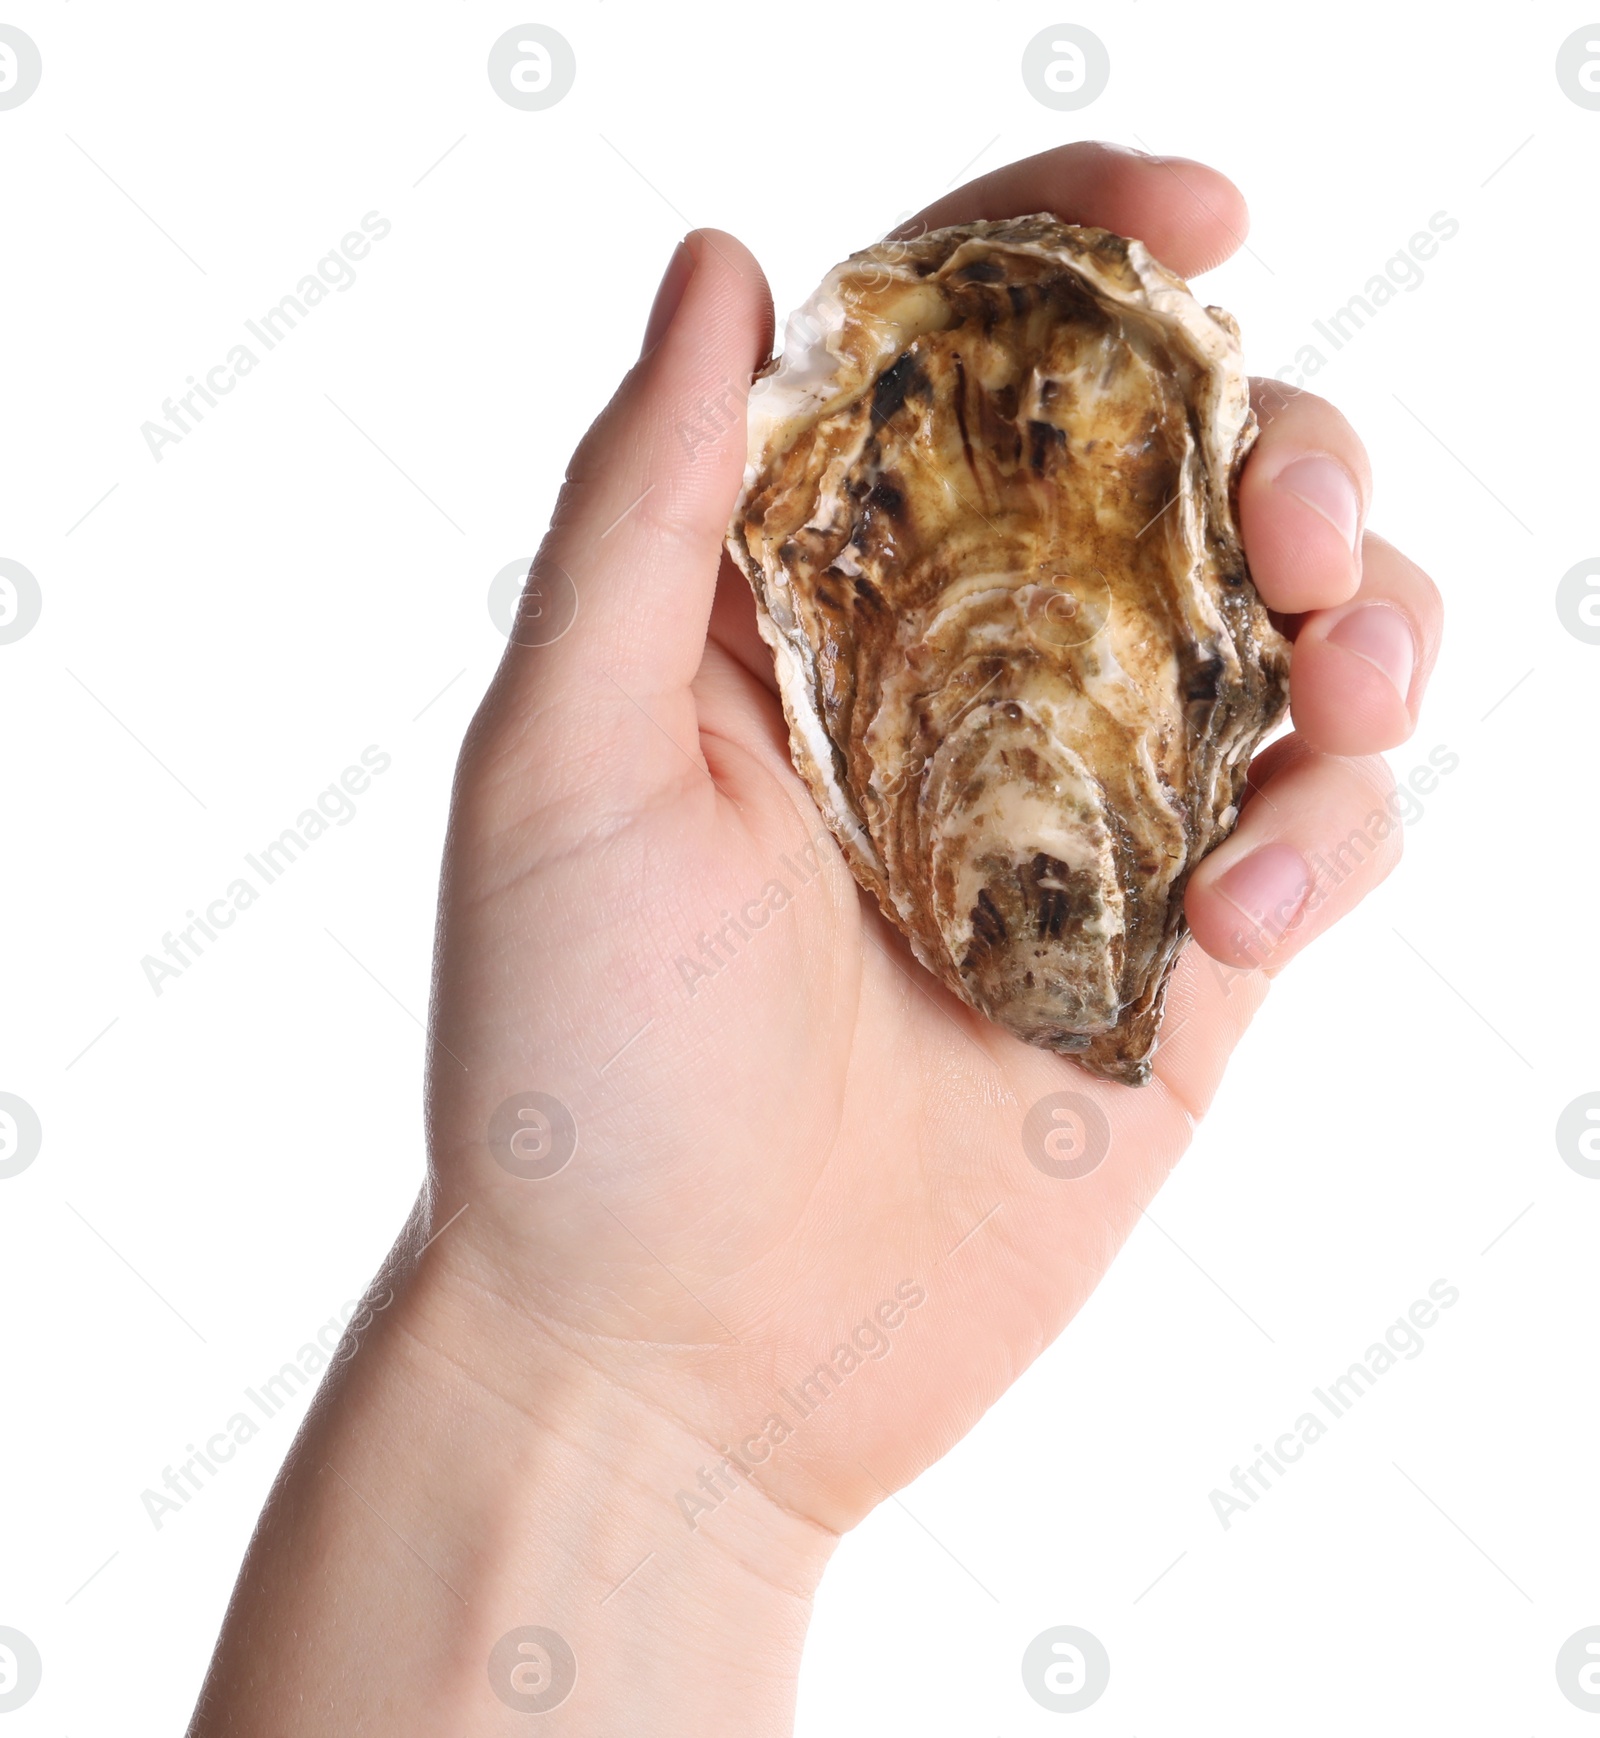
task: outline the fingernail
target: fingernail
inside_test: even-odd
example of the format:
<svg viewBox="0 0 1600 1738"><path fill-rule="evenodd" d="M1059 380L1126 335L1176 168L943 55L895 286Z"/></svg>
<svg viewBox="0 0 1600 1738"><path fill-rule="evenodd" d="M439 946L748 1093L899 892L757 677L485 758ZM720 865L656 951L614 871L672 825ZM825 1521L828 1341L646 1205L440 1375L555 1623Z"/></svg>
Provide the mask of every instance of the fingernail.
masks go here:
<svg viewBox="0 0 1600 1738"><path fill-rule="evenodd" d="M679 242L668 264L655 297L646 327L640 354L648 354L664 337L681 302L695 265L694 256L685 239Z"/></svg>
<svg viewBox="0 0 1600 1738"><path fill-rule="evenodd" d="M1389 678L1403 701L1407 699L1415 661L1415 643L1410 625L1399 611L1384 605L1369 605L1346 614L1329 631L1327 640L1373 664Z"/></svg>
<svg viewBox="0 0 1600 1738"><path fill-rule="evenodd" d="M1338 530L1352 552L1356 550L1360 524L1361 506L1360 494L1352 477L1338 461L1324 455L1314 454L1293 462L1275 477L1275 486L1303 501Z"/></svg>
<svg viewBox="0 0 1600 1738"><path fill-rule="evenodd" d="M1249 921L1250 933L1241 940L1241 946L1270 949L1295 922L1311 890L1311 874L1300 852L1287 844L1271 843L1258 848L1222 874L1215 887Z"/></svg>

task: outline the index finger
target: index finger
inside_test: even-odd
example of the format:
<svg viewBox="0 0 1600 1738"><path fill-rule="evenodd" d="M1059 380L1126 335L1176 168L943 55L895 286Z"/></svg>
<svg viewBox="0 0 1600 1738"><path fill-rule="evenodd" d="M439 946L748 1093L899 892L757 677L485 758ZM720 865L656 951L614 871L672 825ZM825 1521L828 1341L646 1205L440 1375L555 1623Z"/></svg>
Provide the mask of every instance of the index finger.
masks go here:
<svg viewBox="0 0 1600 1738"><path fill-rule="evenodd" d="M943 196L894 232L901 237L955 224L1049 211L1069 222L1100 227L1143 241L1159 262L1186 278L1223 263L1242 244L1250 226L1244 197L1227 177L1203 164L1185 158L1152 156L1123 147L1097 142L1080 142L1059 147L1001 168Z"/></svg>

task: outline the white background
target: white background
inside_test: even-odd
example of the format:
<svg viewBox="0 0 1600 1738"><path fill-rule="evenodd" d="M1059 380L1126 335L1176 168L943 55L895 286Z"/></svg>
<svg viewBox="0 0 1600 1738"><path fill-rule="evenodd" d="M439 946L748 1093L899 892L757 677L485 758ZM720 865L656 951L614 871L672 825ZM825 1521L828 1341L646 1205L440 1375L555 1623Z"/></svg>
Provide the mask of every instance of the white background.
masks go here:
<svg viewBox="0 0 1600 1738"><path fill-rule="evenodd" d="M454 750L501 645L484 603L493 573L536 545L573 442L633 356L661 266L691 222L734 229L766 263L781 313L834 262L961 178L1071 138L1100 136L1210 160L1240 182L1254 212L1250 248L1200 286L1240 319L1251 365L1272 373L1441 210L1460 232L1313 380L1364 433L1379 477L1373 524L1436 575L1450 607L1446 652L1401 777L1442 746L1460 762L1428 797L1397 876L1279 983L1189 1156L1087 1310L969 1440L846 1541L822 1590L801 1688L802 1733L1584 1732L1592 1722L1557 1693L1556 1648L1600 1615L1593 1395L1600 1187L1562 1163L1553 1134L1562 1107L1597 1088L1593 891L1597 648L1562 628L1556 582L1596 548L1593 342L1600 118L1557 85L1556 49L1589 15L1569 8L1296 7L805 4L710 11L630 4L162 6L8 2L2 15L41 46L42 86L0 121L4 333L1 551L40 580L40 625L0 653L7 911L0 1083L40 1113L43 1154L0 1188L0 1303L4 1332L0 1617L40 1646L46 1680L9 1735L176 1732L187 1716L248 1533L302 1408L280 1416L159 1533L139 1497L364 1286L412 1200L421 1167L419 1089L435 876ZM1461 1300L1269 1495L1225 1532L1207 1497L1441 1277ZM331 832L158 999L139 964L372 743L394 762ZM139 429L374 209L393 234L188 437L153 461ZM1113 1660L1107 1696L1070 1719L1035 1707L1018 1675L1026 1642L1061 1622L1093 1630ZM577 85L553 110L519 113L489 88L488 45L530 17L561 30L577 53ZM1021 83L1023 45L1064 18L1094 30L1110 51L1110 87L1084 112L1049 111Z"/></svg>

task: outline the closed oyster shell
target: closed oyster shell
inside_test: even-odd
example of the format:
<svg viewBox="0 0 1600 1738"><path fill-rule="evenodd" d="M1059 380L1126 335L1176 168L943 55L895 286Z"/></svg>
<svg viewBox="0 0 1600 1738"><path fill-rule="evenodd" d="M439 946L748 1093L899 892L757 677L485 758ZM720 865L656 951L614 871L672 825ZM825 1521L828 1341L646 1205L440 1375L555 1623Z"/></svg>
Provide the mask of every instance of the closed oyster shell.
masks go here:
<svg viewBox="0 0 1600 1738"><path fill-rule="evenodd" d="M793 759L853 869L926 966L968 1003L1028 1042L1071 1055L1091 1073L1133 1084L1147 1081L1168 978L1185 935L1181 901L1190 871L1234 826L1253 750L1284 713L1289 651L1252 586L1233 513L1239 468L1257 433L1234 320L1204 306L1137 241L1039 216L949 228L868 249L835 268L788 326L783 357L750 394L748 470L727 541L754 590L789 721Z"/></svg>

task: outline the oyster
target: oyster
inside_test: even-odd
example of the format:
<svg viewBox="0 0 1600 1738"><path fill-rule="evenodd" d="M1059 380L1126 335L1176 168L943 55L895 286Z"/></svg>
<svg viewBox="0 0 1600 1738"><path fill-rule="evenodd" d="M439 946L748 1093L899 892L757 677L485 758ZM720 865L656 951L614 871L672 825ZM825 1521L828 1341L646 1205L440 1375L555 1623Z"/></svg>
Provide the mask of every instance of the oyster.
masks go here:
<svg viewBox="0 0 1600 1738"><path fill-rule="evenodd" d="M1250 580L1233 513L1238 471L1257 431L1233 319L1205 307L1137 241L1042 215L954 227L872 247L835 268L788 326L783 357L751 390L748 465L727 541L756 594L761 631L773 651L796 764L854 871L926 966L969 1004L1028 1042L1071 1055L1091 1073L1136 1085L1148 1080L1167 981L1184 937L1183 892L1192 867L1233 828L1253 750L1284 713L1289 652Z"/></svg>

